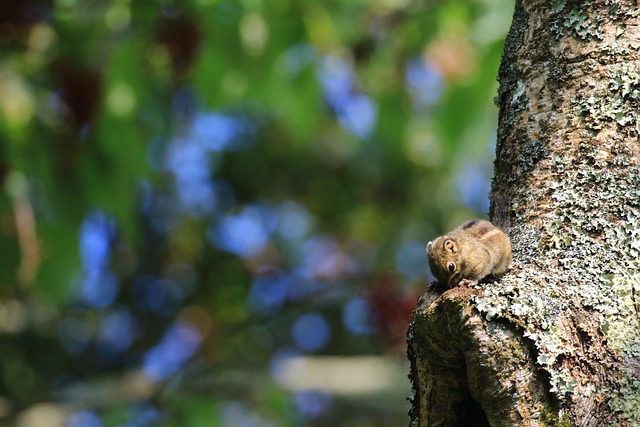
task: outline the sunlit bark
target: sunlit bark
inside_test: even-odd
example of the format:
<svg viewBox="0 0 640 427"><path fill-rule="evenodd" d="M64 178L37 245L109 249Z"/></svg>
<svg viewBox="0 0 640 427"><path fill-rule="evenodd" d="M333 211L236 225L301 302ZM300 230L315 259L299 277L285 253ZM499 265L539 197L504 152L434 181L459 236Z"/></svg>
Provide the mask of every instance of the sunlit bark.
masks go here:
<svg viewBox="0 0 640 427"><path fill-rule="evenodd" d="M576 425L581 426L640 425L640 328L636 295L640 286L640 174L639 170L640 88L640 21L635 2L611 2L518 1L499 73L500 89L497 99L500 115L490 218L496 223L509 227L513 246L513 269L498 282L440 292L432 287L418 304L408 338L414 390L412 421L421 426L491 425L498 426Z"/></svg>

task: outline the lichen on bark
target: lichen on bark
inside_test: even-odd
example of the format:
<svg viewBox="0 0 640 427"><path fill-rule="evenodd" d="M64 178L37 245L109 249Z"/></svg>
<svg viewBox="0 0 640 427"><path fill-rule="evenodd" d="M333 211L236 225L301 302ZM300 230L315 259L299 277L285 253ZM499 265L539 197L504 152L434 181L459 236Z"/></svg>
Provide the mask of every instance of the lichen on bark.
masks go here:
<svg viewBox="0 0 640 427"><path fill-rule="evenodd" d="M640 90L638 50L640 27L635 1L576 2L516 1L516 9L499 76L501 88L496 101L501 109L490 215L496 222L509 224L514 256L513 269L497 282L439 292L431 287L417 306L409 340L414 388L414 418L420 426L464 424L465 403L471 411L477 403L489 425L543 425L569 423L583 426L640 425L640 146L638 142ZM439 406L435 402L452 395L463 409ZM436 406L454 421L448 424L433 414ZM440 372L448 372L444 386ZM440 394L443 386L448 387L447 395Z"/></svg>

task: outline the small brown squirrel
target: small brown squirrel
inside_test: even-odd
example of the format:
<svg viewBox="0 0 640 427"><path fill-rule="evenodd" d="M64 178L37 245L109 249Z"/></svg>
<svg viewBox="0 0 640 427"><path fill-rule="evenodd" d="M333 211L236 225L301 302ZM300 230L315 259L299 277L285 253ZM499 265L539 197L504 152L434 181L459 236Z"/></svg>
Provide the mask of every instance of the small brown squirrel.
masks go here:
<svg viewBox="0 0 640 427"><path fill-rule="evenodd" d="M428 243L426 249L431 271L440 284L444 284L451 288L460 283L469 285L474 284L489 275L497 275L503 273L509 269L512 257L511 243L507 234L486 220L474 219L464 223L452 231Z"/></svg>

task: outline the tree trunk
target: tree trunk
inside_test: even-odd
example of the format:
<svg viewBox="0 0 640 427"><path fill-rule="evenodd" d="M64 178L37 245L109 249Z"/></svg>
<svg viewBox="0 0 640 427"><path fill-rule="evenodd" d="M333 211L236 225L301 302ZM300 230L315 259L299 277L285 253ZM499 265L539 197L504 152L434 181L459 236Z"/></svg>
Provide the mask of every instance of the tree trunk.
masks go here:
<svg viewBox="0 0 640 427"><path fill-rule="evenodd" d="M412 424L422 426L640 426L640 143L640 14L634 2L605 0L595 2L518 0L499 75L500 89L497 100L500 110L498 137L490 215L493 222L508 226L513 248L513 269L497 282L440 291L431 286L419 302L408 335L413 390Z"/></svg>

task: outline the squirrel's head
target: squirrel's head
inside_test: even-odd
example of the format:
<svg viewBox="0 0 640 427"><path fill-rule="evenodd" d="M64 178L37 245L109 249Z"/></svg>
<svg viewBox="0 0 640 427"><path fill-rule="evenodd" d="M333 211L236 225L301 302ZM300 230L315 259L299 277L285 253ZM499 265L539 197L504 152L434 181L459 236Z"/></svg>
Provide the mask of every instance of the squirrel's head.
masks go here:
<svg viewBox="0 0 640 427"><path fill-rule="evenodd" d="M439 237L433 241L427 242L426 251L428 257L430 268L432 273L441 284L445 284L449 287L455 286L460 280L459 249L458 245L454 239L447 237Z"/></svg>

